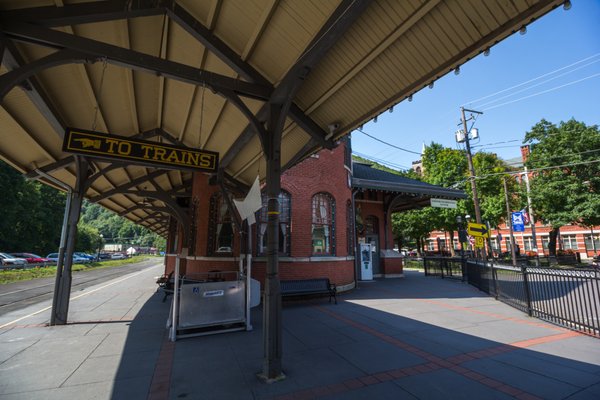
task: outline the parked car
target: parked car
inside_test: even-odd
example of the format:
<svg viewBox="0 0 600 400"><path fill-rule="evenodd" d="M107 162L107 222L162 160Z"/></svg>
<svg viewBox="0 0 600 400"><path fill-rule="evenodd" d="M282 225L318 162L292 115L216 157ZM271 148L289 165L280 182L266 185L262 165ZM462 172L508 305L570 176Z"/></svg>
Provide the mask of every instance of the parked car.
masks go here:
<svg viewBox="0 0 600 400"><path fill-rule="evenodd" d="M15 266L19 265L23 265L27 264L27 260L23 258L18 258L6 253L0 253L0 260L2 265L15 265Z"/></svg>
<svg viewBox="0 0 600 400"><path fill-rule="evenodd" d="M128 257L125 254L121 253L114 253L111 255L111 259L114 260L122 259L126 259Z"/></svg>
<svg viewBox="0 0 600 400"><path fill-rule="evenodd" d="M25 259L28 263L32 264L37 263L45 263L50 261L48 259L32 253L11 253L12 256Z"/></svg>
<svg viewBox="0 0 600 400"><path fill-rule="evenodd" d="M98 259L101 260L107 260L111 259L111 254L109 253L99 253L98 255Z"/></svg>
<svg viewBox="0 0 600 400"><path fill-rule="evenodd" d="M86 259L88 261L94 261L96 260L96 256L81 252L74 252L74 256L75 256Z"/></svg>
<svg viewBox="0 0 600 400"><path fill-rule="evenodd" d="M87 263L88 259L77 256L78 255L73 254L73 262L74 264L79 263ZM50 260L52 262L57 263L58 261L58 257L59 253L49 253L46 258Z"/></svg>

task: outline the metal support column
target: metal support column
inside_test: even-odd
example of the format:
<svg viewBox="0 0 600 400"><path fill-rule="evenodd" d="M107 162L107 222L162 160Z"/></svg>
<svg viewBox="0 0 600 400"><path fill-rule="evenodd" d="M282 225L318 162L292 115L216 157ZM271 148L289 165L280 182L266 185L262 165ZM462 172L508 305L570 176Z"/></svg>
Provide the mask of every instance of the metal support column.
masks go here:
<svg viewBox="0 0 600 400"><path fill-rule="evenodd" d="M70 207L67 224L66 237L66 244L63 257L59 253L59 262L64 260L63 269L57 269L57 275L52 312L51 317L51 325L63 325L67 323L70 296L71 292L72 274L73 255L77 233L77 224L79 220L82 203L87 187L87 179L89 175L89 163L84 157L76 157L76 163L77 175L75 189L71 194Z"/></svg>
<svg viewBox="0 0 600 400"><path fill-rule="evenodd" d="M279 204L281 163L281 141L284 116L281 105L270 104L270 117L267 131L269 136L264 140L267 167L266 176L266 192L268 200L267 211L268 216L267 225L267 258L264 300L264 328L263 332L264 344L264 352L263 369L260 377L268 382L272 382L283 379L285 377L282 371L282 345L281 298L278 264L279 234L279 220L280 208Z"/></svg>

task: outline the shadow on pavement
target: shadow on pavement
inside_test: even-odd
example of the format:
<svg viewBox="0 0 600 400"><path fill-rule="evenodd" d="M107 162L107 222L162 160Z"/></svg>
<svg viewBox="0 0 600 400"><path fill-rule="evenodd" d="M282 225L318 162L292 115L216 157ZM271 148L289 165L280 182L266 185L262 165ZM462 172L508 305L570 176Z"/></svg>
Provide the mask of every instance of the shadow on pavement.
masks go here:
<svg viewBox="0 0 600 400"><path fill-rule="evenodd" d="M253 309L253 331L204 336L179 340L173 345L167 342L165 324L170 303L161 303L162 295L158 292L142 307L130 325L112 392L112 399L168 398L173 399L366 399L537 399L600 399L600 341L530 318L463 283L424 277L416 271L402 279L360 283L358 289L340 296L338 305L330 304L323 298L283 303L283 366L287 379L271 385L262 384L256 377L263 363L262 311L260 307Z"/></svg>

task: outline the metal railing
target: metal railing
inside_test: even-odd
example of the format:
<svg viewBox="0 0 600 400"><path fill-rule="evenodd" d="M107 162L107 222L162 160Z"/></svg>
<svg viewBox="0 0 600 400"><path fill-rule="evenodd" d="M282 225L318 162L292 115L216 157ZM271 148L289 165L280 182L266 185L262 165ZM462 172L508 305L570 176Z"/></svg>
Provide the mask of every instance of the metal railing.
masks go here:
<svg viewBox="0 0 600 400"><path fill-rule="evenodd" d="M442 278L447 278L464 280L466 275L464 270L465 266L464 259L458 258L434 257L425 257L423 260L424 270L426 276L439 276Z"/></svg>
<svg viewBox="0 0 600 400"><path fill-rule="evenodd" d="M578 268L567 269L531 267L527 266L516 267L492 264L487 262L463 259L426 258L424 261L425 275L446 278L459 278L458 271L463 270L461 278L482 291L494 296L499 300L533 316L571 329L595 336L600 337L600 271L596 269ZM461 267L456 267L457 263L462 263Z"/></svg>

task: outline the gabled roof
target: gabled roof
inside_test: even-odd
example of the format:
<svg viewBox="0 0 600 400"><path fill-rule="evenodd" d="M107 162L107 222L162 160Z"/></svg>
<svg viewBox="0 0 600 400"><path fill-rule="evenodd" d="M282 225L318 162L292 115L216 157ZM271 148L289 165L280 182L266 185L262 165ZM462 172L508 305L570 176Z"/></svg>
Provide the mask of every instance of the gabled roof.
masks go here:
<svg viewBox="0 0 600 400"><path fill-rule="evenodd" d="M466 199L467 195L462 191L443 187L412 179L385 171L373 168L369 165L362 163L353 162L353 168L352 187L357 189L382 191L395 193L406 199L400 204L395 204L394 211L404 210L427 205L430 198L456 199Z"/></svg>
<svg viewBox="0 0 600 400"><path fill-rule="evenodd" d="M262 142L270 105L292 99L284 126L281 155L283 169L321 148L330 148L334 141L476 56L561 4L564 0L488 0L484 1L422 0L383 1L359 0L304 1L136 0L87 1L17 0L0 2L0 26L3 54L0 70L0 158L28 176L39 177L37 170L50 174L52 178L73 187L75 180L75 158L61 149L66 126L162 142L173 143L220 153L220 176L238 187L250 186L258 170L263 179L266 173ZM192 173L92 159L94 178L84 196L160 233L165 233L165 196L188 196ZM163 201L152 196L153 192L161 192Z"/></svg>

